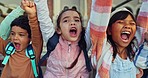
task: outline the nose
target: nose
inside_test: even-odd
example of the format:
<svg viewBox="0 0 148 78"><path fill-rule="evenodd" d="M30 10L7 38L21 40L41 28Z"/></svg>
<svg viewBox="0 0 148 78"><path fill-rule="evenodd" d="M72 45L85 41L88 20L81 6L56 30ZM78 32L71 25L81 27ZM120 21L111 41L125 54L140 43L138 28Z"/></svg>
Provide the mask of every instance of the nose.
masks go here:
<svg viewBox="0 0 148 78"><path fill-rule="evenodd" d="M75 25L75 23L71 23L71 25Z"/></svg>
<svg viewBox="0 0 148 78"><path fill-rule="evenodd" d="M14 35L13 39L14 37L14 40L17 40L18 39L18 35Z"/></svg>
<svg viewBox="0 0 148 78"><path fill-rule="evenodd" d="M132 28L128 25L125 25L124 28L126 29L130 29Z"/></svg>
<svg viewBox="0 0 148 78"><path fill-rule="evenodd" d="M131 28L130 24L126 23L124 27L126 29L131 29Z"/></svg>
<svg viewBox="0 0 148 78"><path fill-rule="evenodd" d="M73 20L71 20L70 25L75 25L75 21Z"/></svg>

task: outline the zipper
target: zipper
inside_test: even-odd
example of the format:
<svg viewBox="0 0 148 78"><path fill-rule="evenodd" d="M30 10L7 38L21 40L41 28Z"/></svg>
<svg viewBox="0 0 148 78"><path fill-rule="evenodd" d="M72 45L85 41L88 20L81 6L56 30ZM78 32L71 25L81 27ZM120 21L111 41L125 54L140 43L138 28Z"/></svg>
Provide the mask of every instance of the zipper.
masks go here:
<svg viewBox="0 0 148 78"><path fill-rule="evenodd" d="M70 46L71 48L71 44L68 44L68 52L69 54L71 50Z"/></svg>
<svg viewBox="0 0 148 78"><path fill-rule="evenodd" d="M70 53L71 49L71 45L72 44L68 43L68 55L67 66L65 67L68 67L69 63ZM67 77L68 78L69 76L68 77L69 73L69 69L66 69Z"/></svg>

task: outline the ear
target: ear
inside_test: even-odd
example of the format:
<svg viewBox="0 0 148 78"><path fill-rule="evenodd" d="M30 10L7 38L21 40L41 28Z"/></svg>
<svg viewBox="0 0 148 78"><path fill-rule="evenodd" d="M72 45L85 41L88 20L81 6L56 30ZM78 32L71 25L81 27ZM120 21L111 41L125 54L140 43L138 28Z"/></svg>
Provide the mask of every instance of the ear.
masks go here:
<svg viewBox="0 0 148 78"><path fill-rule="evenodd" d="M61 29L59 28L57 28L56 31L58 34L61 34Z"/></svg>
<svg viewBox="0 0 148 78"><path fill-rule="evenodd" d="M111 27L108 27L107 30L107 34L110 35L111 35Z"/></svg>

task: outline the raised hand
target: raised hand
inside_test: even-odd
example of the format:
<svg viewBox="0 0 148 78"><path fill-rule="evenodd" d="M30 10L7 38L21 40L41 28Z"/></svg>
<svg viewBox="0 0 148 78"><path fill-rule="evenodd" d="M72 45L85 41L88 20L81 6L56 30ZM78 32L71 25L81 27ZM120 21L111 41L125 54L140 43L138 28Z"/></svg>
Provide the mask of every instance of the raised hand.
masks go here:
<svg viewBox="0 0 148 78"><path fill-rule="evenodd" d="M22 0L21 5L21 6L29 16L33 17L36 16L36 10L35 3L31 1L27 0Z"/></svg>

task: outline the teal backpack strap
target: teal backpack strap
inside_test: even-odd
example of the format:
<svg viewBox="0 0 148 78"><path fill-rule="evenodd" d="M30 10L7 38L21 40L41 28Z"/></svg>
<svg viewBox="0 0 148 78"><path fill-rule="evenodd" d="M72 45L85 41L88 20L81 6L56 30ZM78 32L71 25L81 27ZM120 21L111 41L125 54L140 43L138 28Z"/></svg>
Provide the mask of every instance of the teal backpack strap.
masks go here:
<svg viewBox="0 0 148 78"><path fill-rule="evenodd" d="M34 51L31 44L27 47L26 52L26 56L30 58L32 66L32 67L34 74L35 78L39 77L38 76L36 65L36 63Z"/></svg>
<svg viewBox="0 0 148 78"><path fill-rule="evenodd" d="M11 55L15 52L15 48L13 44L10 42L9 42L6 47L5 49L6 53L6 56L5 56L3 61L2 64L6 65L6 64L8 61L10 57L10 55Z"/></svg>

